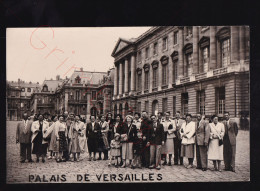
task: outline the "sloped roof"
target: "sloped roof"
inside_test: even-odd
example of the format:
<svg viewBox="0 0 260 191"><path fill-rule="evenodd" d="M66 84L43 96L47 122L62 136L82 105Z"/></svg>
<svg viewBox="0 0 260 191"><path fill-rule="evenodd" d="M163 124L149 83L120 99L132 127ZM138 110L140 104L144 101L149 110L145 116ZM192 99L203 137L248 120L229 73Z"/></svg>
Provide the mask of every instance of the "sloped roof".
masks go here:
<svg viewBox="0 0 260 191"><path fill-rule="evenodd" d="M86 84L90 83L88 84L98 85L103 78L104 75L108 75L107 74L106 72L99 72L83 71L74 71L70 78L69 79L69 83L71 83L71 81L74 85L75 81L75 77L76 78L79 76L81 79L80 84L84 84L85 81L85 85Z"/></svg>
<svg viewBox="0 0 260 191"><path fill-rule="evenodd" d="M60 85L61 85L63 81L64 80L44 80L44 81L41 86L40 88L42 91L43 86L46 84L48 87L48 91L52 92L53 90L55 92L59 84Z"/></svg>
<svg viewBox="0 0 260 191"><path fill-rule="evenodd" d="M115 54L123 49L129 45L134 43L136 39L134 38L129 39L119 38L119 40L118 40L114 49L112 53L112 56L116 55Z"/></svg>
<svg viewBox="0 0 260 191"><path fill-rule="evenodd" d="M35 88L40 86L40 85L36 83L29 82L19 81L21 82L15 81L8 81L6 82L10 85L8 86L15 87L19 87L17 86L28 88Z"/></svg>

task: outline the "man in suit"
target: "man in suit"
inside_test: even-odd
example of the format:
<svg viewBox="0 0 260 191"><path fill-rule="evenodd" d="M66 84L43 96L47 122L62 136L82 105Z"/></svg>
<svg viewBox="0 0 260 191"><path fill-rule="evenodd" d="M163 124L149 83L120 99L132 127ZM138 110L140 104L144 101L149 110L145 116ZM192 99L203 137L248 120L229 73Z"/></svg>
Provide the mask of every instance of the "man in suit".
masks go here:
<svg viewBox="0 0 260 191"><path fill-rule="evenodd" d="M95 114L90 116L90 121L92 121L87 124L86 133L87 140L89 155L89 161L91 161L91 155L93 152L93 160L96 161L96 155L98 144L98 139L101 135L101 128L98 122L96 122Z"/></svg>
<svg viewBox="0 0 260 191"><path fill-rule="evenodd" d="M27 113L24 113L23 116L23 120L17 124L16 137L16 143L20 143L20 149L21 163L24 163L27 158L28 162L33 162L31 156L31 140L32 134L31 130L32 122L28 120L28 116Z"/></svg>
<svg viewBox="0 0 260 191"><path fill-rule="evenodd" d="M160 170L161 166L161 153L162 145L164 145L164 128L162 124L158 122L155 115L151 115L151 119L153 122L153 127L148 130L148 136L147 140L149 145L150 145L150 165L149 167L150 169L155 168L158 170Z"/></svg>
<svg viewBox="0 0 260 191"><path fill-rule="evenodd" d="M143 111L142 114L142 119L143 119L141 123L141 129L143 137L143 145L144 147L142 155L142 162L143 166L146 166L144 167L149 168L150 154L150 147L148 143L147 145L147 139L149 135L148 134L150 127L151 129L153 125L151 120L148 119L148 115L147 111Z"/></svg>
<svg viewBox="0 0 260 191"><path fill-rule="evenodd" d="M225 112L224 115L225 119L223 122L223 123L225 127L225 134L223 138L223 142L224 158L225 169L223 170L235 172L235 163L236 145L236 137L238 133L238 127L236 122L234 121L230 121L229 114L229 112Z"/></svg>
<svg viewBox="0 0 260 191"><path fill-rule="evenodd" d="M204 115L202 118L200 114L197 114L196 131L195 139L196 147L196 155L197 165L197 169L202 169L202 171L206 171L207 169L207 151L210 134L210 129L208 125L208 122L204 119Z"/></svg>
<svg viewBox="0 0 260 191"><path fill-rule="evenodd" d="M181 150L181 143L182 139L180 134L180 130L182 125L184 121L180 117L180 113L178 110L175 115L175 118L173 122L173 127L174 125L176 130L175 132L175 136L177 136L173 139L174 143L174 165L178 165L179 160L180 161L180 165L183 165L183 157L180 156Z"/></svg>

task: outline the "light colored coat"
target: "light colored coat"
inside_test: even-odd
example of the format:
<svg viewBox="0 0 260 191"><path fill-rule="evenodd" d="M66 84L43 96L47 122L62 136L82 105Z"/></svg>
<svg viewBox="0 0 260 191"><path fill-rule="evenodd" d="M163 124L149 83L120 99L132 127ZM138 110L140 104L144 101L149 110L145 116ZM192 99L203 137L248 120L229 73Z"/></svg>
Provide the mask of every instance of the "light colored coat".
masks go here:
<svg viewBox="0 0 260 191"><path fill-rule="evenodd" d="M194 144L195 142L195 137L194 137L196 125L195 122L192 121L190 122L186 125L186 122L183 123L181 128L180 131L179 131L182 138L182 144L186 145L189 144ZM183 137L184 135L185 133L187 137L188 138ZM182 130L183 128L183 133L181 132Z"/></svg>
<svg viewBox="0 0 260 191"><path fill-rule="evenodd" d="M164 128L164 131L167 132L167 139L171 139L176 137L174 133L175 130L176 132L176 126L172 124L175 123L171 120L167 121L165 119L162 123ZM169 129L169 126L172 125L172 129Z"/></svg>
<svg viewBox="0 0 260 191"><path fill-rule="evenodd" d="M40 125L38 120L32 123L32 125L31 130L33 134L32 135L32 141L31 139L32 143L36 137L38 133L37 130L39 130L40 126ZM43 121L43 125L42 130L43 136L47 131L47 130L49 127L49 123L47 121ZM42 140L42 144L48 143L48 141Z"/></svg>

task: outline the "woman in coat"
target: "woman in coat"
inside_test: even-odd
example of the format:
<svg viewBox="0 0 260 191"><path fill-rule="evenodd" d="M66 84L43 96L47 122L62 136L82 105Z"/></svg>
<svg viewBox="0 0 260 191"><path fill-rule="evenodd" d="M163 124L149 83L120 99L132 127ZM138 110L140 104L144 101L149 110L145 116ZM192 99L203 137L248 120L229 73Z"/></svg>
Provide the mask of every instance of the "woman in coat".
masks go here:
<svg viewBox="0 0 260 191"><path fill-rule="evenodd" d="M52 116L51 121L52 119L52 123L53 124L49 123L50 126L48 131L52 131L50 132L51 134L51 138L49 144L49 148L48 148L50 152L50 157L49 155L48 159L53 159L55 157L55 153L54 151L57 146L56 143L55 129L54 131L55 122L58 120L58 116L56 115L54 116Z"/></svg>
<svg viewBox="0 0 260 191"><path fill-rule="evenodd" d="M185 168L189 168L188 169L193 167L194 154L195 140L195 132L196 126L195 122L191 121L192 119L191 113L186 115L186 120L182 125L182 126L180 130L180 134L182 138L181 153L181 157L187 157L189 162L189 165Z"/></svg>
<svg viewBox="0 0 260 191"><path fill-rule="evenodd" d="M100 122L99 122L101 129L101 136L99 138L99 143L98 148L99 156L98 160L101 160L101 154L103 151L104 155L104 160L107 160L108 158L108 151L109 147L108 136L109 126L108 122L105 121L105 115L101 115L100 118Z"/></svg>
<svg viewBox="0 0 260 191"><path fill-rule="evenodd" d="M81 120L80 122L80 117L81 116L77 115L75 117L75 123L73 120L70 126L70 128L68 136L70 140L71 147L70 151L73 155L72 162L76 161L79 162L80 152L81 152L79 139L80 135L81 137L85 136L85 126L83 122Z"/></svg>
<svg viewBox="0 0 260 191"><path fill-rule="evenodd" d="M164 141L166 142L165 145L162 146L162 152L165 156L163 165L166 165L167 163L166 158L167 153L169 156L169 160L168 165L171 166L171 162L172 154L174 154L174 142L173 138L175 138L174 130L175 132L176 130L175 126L173 126L173 122L170 119L170 112L166 112L165 115L165 119L162 123L164 128Z"/></svg>
<svg viewBox="0 0 260 191"><path fill-rule="evenodd" d="M67 140L68 131L66 125L64 121L64 119L63 115L61 115L58 117L58 121L55 124L55 134L57 142L57 152L58 150L57 162L64 162L67 160L63 158L62 159L63 153L63 152L67 150L68 145Z"/></svg>
<svg viewBox="0 0 260 191"><path fill-rule="evenodd" d="M121 167L124 168L126 167L126 160L129 160L130 167L132 168L132 164L133 154L133 143L136 141L137 137L137 130L135 125L133 125L133 117L129 115L127 115L125 119L125 122L119 132L121 138L120 139L120 140L122 144L122 155L123 163Z"/></svg>
<svg viewBox="0 0 260 191"><path fill-rule="evenodd" d="M108 138L108 142L110 146L110 144L112 139L111 140L112 136L112 132L114 121L112 118L112 114L110 111L108 114L107 112L106 119L107 124L108 122L109 127L108 136L107 134Z"/></svg>
<svg viewBox="0 0 260 191"><path fill-rule="evenodd" d="M223 123L218 122L218 118L215 114L214 116L213 114L212 119L213 122L209 124L210 128L210 139L208 153L208 160L213 160L214 170L219 171L221 171L221 162L223 159L223 138L225 133L225 129ZM218 167L217 165L218 162ZM222 145L221 143L222 141Z"/></svg>
<svg viewBox="0 0 260 191"><path fill-rule="evenodd" d="M45 134L49 126L49 124L48 122L43 120L43 115L41 114L38 115L38 120L33 122L32 125L31 130L33 134L32 137L32 143L33 145L32 154L36 154L37 159L36 162L39 162L39 157L42 157L42 161L43 163L45 162L45 158L47 153L48 141L44 140L43 138L44 132Z"/></svg>

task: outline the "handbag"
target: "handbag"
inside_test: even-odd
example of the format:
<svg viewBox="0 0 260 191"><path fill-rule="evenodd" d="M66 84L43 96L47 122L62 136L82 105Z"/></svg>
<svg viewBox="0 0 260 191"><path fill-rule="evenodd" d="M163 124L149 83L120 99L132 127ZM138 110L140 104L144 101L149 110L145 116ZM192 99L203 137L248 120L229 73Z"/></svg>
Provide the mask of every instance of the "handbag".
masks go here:
<svg viewBox="0 0 260 191"><path fill-rule="evenodd" d="M223 140L221 139L219 139L219 146L223 145ZM216 133L217 131L214 126L212 127L215 129ZM218 136L219 137L220 137L219 133Z"/></svg>

